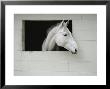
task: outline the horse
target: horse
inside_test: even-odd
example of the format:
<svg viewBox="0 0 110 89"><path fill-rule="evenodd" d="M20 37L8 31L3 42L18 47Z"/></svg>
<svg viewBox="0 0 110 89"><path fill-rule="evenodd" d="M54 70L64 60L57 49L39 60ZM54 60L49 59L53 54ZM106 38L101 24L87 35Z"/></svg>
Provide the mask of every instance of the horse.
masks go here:
<svg viewBox="0 0 110 89"><path fill-rule="evenodd" d="M59 48L57 47L63 47L64 48L73 54L77 54L78 48L77 44L73 36L72 35L72 34L67 27L69 23L69 19L66 23L63 19L60 23L57 23L54 27L50 28L48 33L47 36L43 42L42 47L42 51L51 51L55 50L59 51Z"/></svg>

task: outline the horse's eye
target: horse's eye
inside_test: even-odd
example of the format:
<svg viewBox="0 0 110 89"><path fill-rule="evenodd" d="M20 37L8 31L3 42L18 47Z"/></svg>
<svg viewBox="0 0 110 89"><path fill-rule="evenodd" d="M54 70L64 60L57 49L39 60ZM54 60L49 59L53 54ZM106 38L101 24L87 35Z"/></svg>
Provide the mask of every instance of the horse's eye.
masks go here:
<svg viewBox="0 0 110 89"><path fill-rule="evenodd" d="M64 36L67 36L67 34L64 34Z"/></svg>

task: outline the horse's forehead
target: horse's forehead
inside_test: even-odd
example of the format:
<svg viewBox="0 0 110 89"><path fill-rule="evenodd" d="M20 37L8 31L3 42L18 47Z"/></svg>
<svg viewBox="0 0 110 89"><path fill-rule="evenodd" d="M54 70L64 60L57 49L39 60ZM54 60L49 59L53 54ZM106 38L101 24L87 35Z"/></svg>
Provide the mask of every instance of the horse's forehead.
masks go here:
<svg viewBox="0 0 110 89"><path fill-rule="evenodd" d="M64 26L58 30L61 32L70 32L68 28L65 26Z"/></svg>

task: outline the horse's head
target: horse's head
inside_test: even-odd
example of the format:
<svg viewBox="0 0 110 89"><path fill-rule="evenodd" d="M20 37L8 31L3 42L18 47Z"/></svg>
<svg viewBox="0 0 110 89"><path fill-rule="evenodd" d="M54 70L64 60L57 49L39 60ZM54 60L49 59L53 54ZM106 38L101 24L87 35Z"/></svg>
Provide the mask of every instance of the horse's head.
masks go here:
<svg viewBox="0 0 110 89"><path fill-rule="evenodd" d="M55 37L55 41L57 45L63 47L73 53L76 54L78 49L76 42L71 33L67 27L67 26L69 22L69 21L66 22L66 24L63 20L59 25L57 29L57 31Z"/></svg>

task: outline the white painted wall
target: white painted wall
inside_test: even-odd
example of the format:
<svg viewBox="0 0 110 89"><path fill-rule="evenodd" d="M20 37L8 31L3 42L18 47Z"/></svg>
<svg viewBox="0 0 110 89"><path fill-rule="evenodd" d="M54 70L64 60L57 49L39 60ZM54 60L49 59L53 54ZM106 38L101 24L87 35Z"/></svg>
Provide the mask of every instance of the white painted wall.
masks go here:
<svg viewBox="0 0 110 89"><path fill-rule="evenodd" d="M97 15L93 14L86 14L77 15L73 14L69 15L65 14L66 15L40 15L36 14L38 15L15 15L14 20L14 60L14 74L17 75L50 75L68 75L66 76L70 75L72 76L77 75L81 76L84 75L86 76L97 75L97 35ZM72 26L73 34L75 37L79 47L78 54L76 55L69 53L71 52L65 51L64 52L58 51L52 51L44 52L40 51L32 52L26 52L22 51L22 20L41 20L58 19L72 19Z"/></svg>

